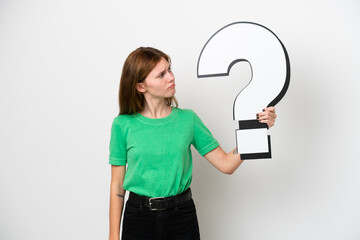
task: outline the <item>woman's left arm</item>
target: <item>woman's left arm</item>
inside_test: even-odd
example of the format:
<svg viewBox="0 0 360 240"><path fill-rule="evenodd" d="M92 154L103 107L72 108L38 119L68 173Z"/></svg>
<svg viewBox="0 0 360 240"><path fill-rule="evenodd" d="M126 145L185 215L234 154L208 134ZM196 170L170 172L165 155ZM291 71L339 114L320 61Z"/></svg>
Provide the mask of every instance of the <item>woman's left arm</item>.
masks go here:
<svg viewBox="0 0 360 240"><path fill-rule="evenodd" d="M212 165L220 171L226 174L232 174L241 164L244 160L241 160L241 155L236 152L236 148L232 151L226 154L220 146L206 154L204 156ZM264 108L263 112L257 114L257 118L259 122L268 124L269 128L273 126L276 118L275 108L274 107Z"/></svg>
<svg viewBox="0 0 360 240"><path fill-rule="evenodd" d="M244 160L241 160L240 154L236 153L236 148L232 151L228 153L225 153L223 149L219 146L218 147L204 155L205 158L216 168L223 173L231 175L240 165L243 161Z"/></svg>

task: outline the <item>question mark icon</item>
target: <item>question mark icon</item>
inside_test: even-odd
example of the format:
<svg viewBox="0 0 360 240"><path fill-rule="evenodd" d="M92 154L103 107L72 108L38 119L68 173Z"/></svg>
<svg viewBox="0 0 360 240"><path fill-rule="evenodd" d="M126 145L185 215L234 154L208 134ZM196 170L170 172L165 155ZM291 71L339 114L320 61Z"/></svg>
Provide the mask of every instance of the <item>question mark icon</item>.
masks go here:
<svg viewBox="0 0 360 240"><path fill-rule="evenodd" d="M251 22L234 22L218 30L205 44L199 56L197 68L197 77L201 78L225 76L229 76L229 72L234 64L244 61L249 63L252 75L251 80L247 86L239 92L235 99L233 106L233 119L239 121L239 129L236 130L236 140L238 153L240 153L243 160L248 159L254 159L271 158L271 150L270 135L267 135L268 126L264 123L260 123L255 117L257 112L261 111L264 107L275 106L284 96L288 88L290 81L290 61L285 47L279 38L270 30L264 26Z"/></svg>

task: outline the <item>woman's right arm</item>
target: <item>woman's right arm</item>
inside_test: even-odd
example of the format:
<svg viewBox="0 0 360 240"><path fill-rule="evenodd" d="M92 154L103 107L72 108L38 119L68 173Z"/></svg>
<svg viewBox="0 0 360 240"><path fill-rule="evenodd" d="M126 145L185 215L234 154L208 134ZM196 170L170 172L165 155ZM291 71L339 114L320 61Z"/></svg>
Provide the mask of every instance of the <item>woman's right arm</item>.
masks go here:
<svg viewBox="0 0 360 240"><path fill-rule="evenodd" d="M111 176L110 197L109 220L109 240L120 240L120 229L121 219L124 203L125 190L123 188L123 183L126 169L125 166L119 166L111 165Z"/></svg>

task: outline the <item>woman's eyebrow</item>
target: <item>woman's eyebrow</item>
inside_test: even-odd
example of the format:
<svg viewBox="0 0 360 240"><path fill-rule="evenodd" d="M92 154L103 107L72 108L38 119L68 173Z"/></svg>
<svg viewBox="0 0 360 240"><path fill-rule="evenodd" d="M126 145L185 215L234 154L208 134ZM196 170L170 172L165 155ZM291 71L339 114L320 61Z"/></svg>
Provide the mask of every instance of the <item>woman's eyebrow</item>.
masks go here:
<svg viewBox="0 0 360 240"><path fill-rule="evenodd" d="M166 72L166 69L163 70L156 75L157 77Z"/></svg>

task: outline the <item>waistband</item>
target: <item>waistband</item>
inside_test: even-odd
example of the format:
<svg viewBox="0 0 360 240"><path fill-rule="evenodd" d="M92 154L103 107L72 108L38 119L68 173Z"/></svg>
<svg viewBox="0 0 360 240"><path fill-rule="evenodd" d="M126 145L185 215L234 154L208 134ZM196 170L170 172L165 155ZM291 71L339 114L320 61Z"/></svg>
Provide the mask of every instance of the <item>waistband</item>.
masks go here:
<svg viewBox="0 0 360 240"><path fill-rule="evenodd" d="M182 204L183 203L192 199L192 195L191 190L189 187L188 189L181 193L175 196L167 197L163 197L151 198L143 196L138 195L132 192L131 191L128 200L130 203L135 205L142 206L148 208L152 211L159 211L168 209L172 209Z"/></svg>

